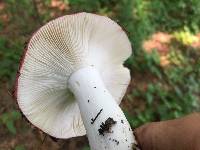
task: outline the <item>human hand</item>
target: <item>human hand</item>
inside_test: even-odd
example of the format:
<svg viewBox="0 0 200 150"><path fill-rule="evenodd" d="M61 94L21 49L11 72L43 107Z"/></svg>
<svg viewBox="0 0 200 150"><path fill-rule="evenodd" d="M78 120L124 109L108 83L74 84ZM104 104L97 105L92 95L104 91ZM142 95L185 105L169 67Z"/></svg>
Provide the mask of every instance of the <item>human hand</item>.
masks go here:
<svg viewBox="0 0 200 150"><path fill-rule="evenodd" d="M182 118L166 121L149 123L142 126L136 129L135 132L136 138L141 149L142 150L200 150L200 113L195 113Z"/></svg>

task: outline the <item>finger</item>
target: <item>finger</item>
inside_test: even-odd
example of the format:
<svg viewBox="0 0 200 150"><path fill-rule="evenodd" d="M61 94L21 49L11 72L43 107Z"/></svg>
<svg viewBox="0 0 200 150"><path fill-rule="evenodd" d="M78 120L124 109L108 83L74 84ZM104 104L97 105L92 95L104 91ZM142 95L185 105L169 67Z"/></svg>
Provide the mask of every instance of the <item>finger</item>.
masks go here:
<svg viewBox="0 0 200 150"><path fill-rule="evenodd" d="M196 114L189 115L183 118L172 120L160 122L151 123L144 125L140 127L135 130L135 134L139 144L142 150L194 150L199 150L200 148L200 114Z"/></svg>
<svg viewBox="0 0 200 150"><path fill-rule="evenodd" d="M142 150L154 150L156 149L158 145L155 143L159 142L160 144L160 136L162 136L162 131L159 131L163 128L159 127L161 123L149 123L147 124L146 124L140 127L135 130L136 140L137 138L138 143Z"/></svg>

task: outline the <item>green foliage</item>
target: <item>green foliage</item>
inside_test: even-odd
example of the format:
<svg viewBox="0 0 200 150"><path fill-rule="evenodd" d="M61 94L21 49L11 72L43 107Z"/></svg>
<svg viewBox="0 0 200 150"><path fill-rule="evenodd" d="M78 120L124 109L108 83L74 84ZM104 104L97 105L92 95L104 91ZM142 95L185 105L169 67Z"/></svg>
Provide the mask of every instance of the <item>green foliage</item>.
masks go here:
<svg viewBox="0 0 200 150"><path fill-rule="evenodd" d="M18 35L23 36L29 34L31 31L32 33L33 28L37 26L42 23L42 19L38 13L38 11L36 7L35 6L34 0L20 0L20 2L17 0L8 0L6 1L7 5L7 9L5 11L10 17L10 23L14 24L18 29L19 32ZM33 22L35 23L32 23Z"/></svg>
<svg viewBox="0 0 200 150"><path fill-rule="evenodd" d="M22 145L17 145L15 148L15 150L25 150L25 147Z"/></svg>
<svg viewBox="0 0 200 150"><path fill-rule="evenodd" d="M174 35L176 39L180 42L185 45L190 45L195 42L198 42L198 38L192 34L188 28L184 28L184 30L179 32L175 32Z"/></svg>
<svg viewBox="0 0 200 150"><path fill-rule="evenodd" d="M153 50L152 53L149 54L143 51L139 52L141 53L136 57L136 55L133 59L131 67L134 72L138 71L139 72L143 73L147 73L149 72L156 76L156 77L161 78L161 74L159 65L160 63L160 57L156 50Z"/></svg>
<svg viewBox="0 0 200 150"><path fill-rule="evenodd" d="M122 0L117 3L116 9L117 19L119 19L121 25L125 27L128 32L134 48L136 56L141 51L142 47L141 47L143 40L148 38L149 35L157 30L160 31L171 32L185 28L189 28L193 32L198 32L200 24L200 0L179 0L175 1L167 0L163 1L157 0L152 1L144 0Z"/></svg>
<svg viewBox="0 0 200 150"><path fill-rule="evenodd" d="M94 12L100 8L100 1L90 0L69 0L70 5L73 6L73 9L75 12L78 11Z"/></svg>
<svg viewBox="0 0 200 150"><path fill-rule="evenodd" d="M151 15L151 19L154 24L156 24L156 28L160 28L160 26L162 30L173 31L178 29L182 29L185 26L189 27L190 29L194 31L198 30L198 28L200 24L200 17L199 19L200 11L200 1L198 0L175 0L177 1L167 0L163 1L157 0L153 0L155 1L149 1L150 5L149 10L148 10Z"/></svg>
<svg viewBox="0 0 200 150"><path fill-rule="evenodd" d="M3 37L0 37L0 70L0 80L7 80L12 78L13 79L14 79L16 71L17 71L18 65L20 54L22 52L18 51L22 48L22 44L20 42L16 41L8 41L10 40Z"/></svg>
<svg viewBox="0 0 200 150"><path fill-rule="evenodd" d="M14 124L15 121L20 119L21 117L20 113L14 110L13 111L4 113L1 115L0 116L0 123L6 126L6 127L10 133L15 134L16 134L16 128Z"/></svg>
<svg viewBox="0 0 200 150"><path fill-rule="evenodd" d="M85 146L82 150L90 150L89 146Z"/></svg>
<svg viewBox="0 0 200 150"><path fill-rule="evenodd" d="M148 7L149 6L147 1L141 0L134 1L132 0L123 0L119 2L118 1L117 10L116 8L117 14L117 16L116 16L119 20L120 25L125 26L123 27L127 30L129 37L133 44L133 48L136 55L137 57L137 54L140 54L142 48L141 46L143 41L154 31L154 27L151 23L149 16L149 14L146 10Z"/></svg>
<svg viewBox="0 0 200 150"><path fill-rule="evenodd" d="M150 54L144 54L144 56L136 58L132 69L140 76L146 76L151 78L151 80L147 80L145 88L141 88L136 85L129 97L130 100L138 99L143 101L145 105L145 109L141 110L135 109L136 116L128 117L130 123L134 126L138 126L146 122L171 119L177 118L194 111L199 111L199 105L200 99L199 95L200 83L200 75L199 71L200 53L199 49L193 49L190 47L185 47L183 42L176 42L171 45L171 49L169 55L169 59L171 63L168 67L164 68L159 65L159 57L154 51Z"/></svg>

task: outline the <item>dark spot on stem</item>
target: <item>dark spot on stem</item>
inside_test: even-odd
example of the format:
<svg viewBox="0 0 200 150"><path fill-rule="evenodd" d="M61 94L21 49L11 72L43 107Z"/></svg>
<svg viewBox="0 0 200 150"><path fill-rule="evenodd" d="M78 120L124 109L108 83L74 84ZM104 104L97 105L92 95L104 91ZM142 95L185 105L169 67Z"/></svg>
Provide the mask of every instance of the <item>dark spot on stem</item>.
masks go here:
<svg viewBox="0 0 200 150"><path fill-rule="evenodd" d="M121 123L124 124L123 120L121 120Z"/></svg>
<svg viewBox="0 0 200 150"><path fill-rule="evenodd" d="M88 104L90 100L88 98Z"/></svg>
<svg viewBox="0 0 200 150"><path fill-rule="evenodd" d="M117 144L115 145L119 145L119 141L115 139L113 139L111 140Z"/></svg>
<svg viewBox="0 0 200 150"><path fill-rule="evenodd" d="M92 117L91 122L92 120L91 124L94 124L95 121L100 114L103 110L102 108L97 114L94 119Z"/></svg>
<svg viewBox="0 0 200 150"><path fill-rule="evenodd" d="M99 130L98 128L99 135L103 135L103 137L105 132L109 133L113 133L113 130L112 132L110 131L112 126L117 123L117 122L113 120L114 119L109 117L105 122L106 123L102 122L101 124Z"/></svg>
<svg viewBox="0 0 200 150"><path fill-rule="evenodd" d="M94 88L96 88L95 86Z"/></svg>

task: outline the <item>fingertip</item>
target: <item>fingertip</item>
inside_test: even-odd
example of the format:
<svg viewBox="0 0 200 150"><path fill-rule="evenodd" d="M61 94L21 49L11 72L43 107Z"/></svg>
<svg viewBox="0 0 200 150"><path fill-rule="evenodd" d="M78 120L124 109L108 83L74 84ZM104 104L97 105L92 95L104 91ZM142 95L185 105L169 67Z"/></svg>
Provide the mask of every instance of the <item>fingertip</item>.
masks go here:
<svg viewBox="0 0 200 150"><path fill-rule="evenodd" d="M138 143L139 146L141 150L147 150L145 149L151 150L153 149L152 136L152 127L153 127L155 123L148 123L146 124L141 126L135 129L134 134Z"/></svg>

